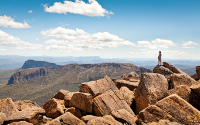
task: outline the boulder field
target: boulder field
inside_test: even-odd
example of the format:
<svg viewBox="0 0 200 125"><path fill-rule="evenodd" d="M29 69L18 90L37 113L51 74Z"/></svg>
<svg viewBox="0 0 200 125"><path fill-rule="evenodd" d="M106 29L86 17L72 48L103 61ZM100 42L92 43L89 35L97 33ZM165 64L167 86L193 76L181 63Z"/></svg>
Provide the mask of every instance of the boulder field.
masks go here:
<svg viewBox="0 0 200 125"><path fill-rule="evenodd" d="M155 66L152 73L143 73L139 76L133 72L127 75L123 74L120 79L110 79L107 75L102 79L79 84L79 92L71 92L67 90L61 90L53 96L41 107L35 102L29 100L25 100L13 102L12 98L0 99L0 124L7 125L184 125L200 125L200 80L199 82L200 74L200 66L196 66L196 74L192 76L188 75L168 62L164 62L162 66Z"/></svg>

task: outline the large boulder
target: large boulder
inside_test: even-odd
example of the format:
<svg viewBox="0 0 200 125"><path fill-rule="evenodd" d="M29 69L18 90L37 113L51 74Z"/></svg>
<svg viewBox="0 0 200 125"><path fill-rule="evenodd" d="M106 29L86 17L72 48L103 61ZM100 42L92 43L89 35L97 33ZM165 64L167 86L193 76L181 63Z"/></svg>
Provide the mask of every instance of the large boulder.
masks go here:
<svg viewBox="0 0 200 125"><path fill-rule="evenodd" d="M5 113L6 117L8 117L15 113L19 111L16 107L14 103L11 98L6 98L8 99L0 99L0 112Z"/></svg>
<svg viewBox="0 0 200 125"><path fill-rule="evenodd" d="M53 120L48 124L51 125L85 125L85 123L81 120L75 116L71 113L70 112L66 112L66 113Z"/></svg>
<svg viewBox="0 0 200 125"><path fill-rule="evenodd" d="M110 115L105 115L107 116L99 117L95 118L88 121L87 124L88 125L121 125L123 124L117 121Z"/></svg>
<svg viewBox="0 0 200 125"><path fill-rule="evenodd" d="M72 105L70 102L70 101L72 97L75 92L70 92L66 94L64 98L64 103L65 107L71 107Z"/></svg>
<svg viewBox="0 0 200 125"><path fill-rule="evenodd" d="M124 86L128 88L132 91L136 88L138 87L139 82L131 82L126 80L116 79L114 80L113 80L117 87L119 89Z"/></svg>
<svg viewBox="0 0 200 125"><path fill-rule="evenodd" d="M189 101L189 99L191 91L189 87L184 85L179 85L181 86L176 86L176 87L172 89L167 91L167 96L174 94L176 94L182 98L187 101Z"/></svg>
<svg viewBox="0 0 200 125"><path fill-rule="evenodd" d="M81 112L78 108L72 107L68 108L66 108L65 112L69 112L72 113L72 114L80 119L82 116Z"/></svg>
<svg viewBox="0 0 200 125"><path fill-rule="evenodd" d="M118 89L111 79L107 76L105 76L104 79L100 79L96 81L86 82L79 85L79 87L80 91L85 93L89 93L93 96L96 96L101 94L107 91L107 90L111 90L110 89L114 91L114 90L118 90Z"/></svg>
<svg viewBox="0 0 200 125"><path fill-rule="evenodd" d="M200 122L200 111L199 111L186 101L177 95L175 94L173 94L157 102L155 105L172 116L173 118L177 119L179 123L184 124L190 125L199 124Z"/></svg>
<svg viewBox="0 0 200 125"><path fill-rule="evenodd" d="M191 91L189 98L189 103L193 105L193 106L199 110L200 110L200 100L199 102L200 98L200 84L196 85L193 85L190 87Z"/></svg>
<svg viewBox="0 0 200 125"><path fill-rule="evenodd" d="M61 105L60 101L54 98L51 99L44 104L43 107L45 109L46 113L47 116L51 118L55 118L63 114L64 114L64 109L63 105Z"/></svg>
<svg viewBox="0 0 200 125"><path fill-rule="evenodd" d="M93 99L94 101L94 113L98 116L111 115L112 110L113 111L116 111L120 109L124 109L128 111L130 114L134 115L134 114L132 110L126 102L123 97L119 91L108 91L98 96Z"/></svg>
<svg viewBox="0 0 200 125"><path fill-rule="evenodd" d="M97 116L89 115L85 115L87 116L84 116L80 119L82 120L86 123L90 120L97 118Z"/></svg>
<svg viewBox="0 0 200 125"><path fill-rule="evenodd" d="M36 107L37 108L41 108L37 103L29 100L24 100L22 101L18 101L14 102L16 107L19 111L21 111L27 108L32 108Z"/></svg>
<svg viewBox="0 0 200 125"><path fill-rule="evenodd" d="M147 125L183 125L181 124L176 122L172 122L168 120L161 120L163 119L160 120L157 122L148 123Z"/></svg>
<svg viewBox="0 0 200 125"><path fill-rule="evenodd" d="M138 116L138 120L137 122L139 125L146 124L153 122L157 122L161 119L168 120L174 122L175 122L179 121L174 118L169 114L163 110L158 107L154 105L151 105L141 111L140 112Z"/></svg>
<svg viewBox="0 0 200 125"><path fill-rule="evenodd" d="M14 122L7 125L32 125L34 124L24 121L20 121L18 122Z"/></svg>
<svg viewBox="0 0 200 125"><path fill-rule="evenodd" d="M65 95L69 93L69 91L67 90L63 90L61 89L60 91L55 94L52 98L64 100Z"/></svg>
<svg viewBox="0 0 200 125"><path fill-rule="evenodd" d="M128 88L124 86L125 87L121 87L119 91L120 91L121 95L122 95L129 106L131 106L135 104L135 96L134 92L129 90Z"/></svg>
<svg viewBox="0 0 200 125"><path fill-rule="evenodd" d="M174 73L182 74L186 74L185 73L173 65L167 62L163 62L163 65Z"/></svg>
<svg viewBox="0 0 200 125"><path fill-rule="evenodd" d="M112 116L116 119L122 123L126 124L135 125L136 125L136 123L137 117L134 115L130 114L127 110L123 109L119 109L121 110L114 111L112 112Z"/></svg>
<svg viewBox="0 0 200 125"><path fill-rule="evenodd" d="M175 74L171 75L171 83L173 88L177 86L184 85L188 86L189 88L192 84L193 85L198 83L192 78L188 75L186 74Z"/></svg>
<svg viewBox="0 0 200 125"><path fill-rule="evenodd" d="M129 73L129 74L125 80L127 80L133 82L139 82L140 80L140 76L135 73L136 72L133 72Z"/></svg>
<svg viewBox="0 0 200 125"><path fill-rule="evenodd" d="M6 115L4 113L0 112L0 125L2 125L5 119L6 119Z"/></svg>
<svg viewBox="0 0 200 125"><path fill-rule="evenodd" d="M200 79L200 66L196 66L196 68L197 78Z"/></svg>
<svg viewBox="0 0 200 125"><path fill-rule="evenodd" d="M136 114L139 114L139 112L150 105L154 104L158 101L165 97L166 93L168 89L168 82L164 75L163 75L156 73L145 73L141 74L141 79L139 84L137 89L136 87L135 95L136 105Z"/></svg>
<svg viewBox="0 0 200 125"><path fill-rule="evenodd" d="M93 103L93 99L92 95L88 93L77 92L75 93L74 93L70 101L70 103L71 103L73 107L78 107L76 108L80 109L86 113L87 112L92 113L93 111L93 107L92 109Z"/></svg>
<svg viewBox="0 0 200 125"><path fill-rule="evenodd" d="M31 123L35 125L37 125L41 123L42 123L42 119L44 114L45 114L45 110L41 108L27 108L22 111L20 111L14 114L7 118L4 122L4 124L8 124L13 122L26 121Z"/></svg>
<svg viewBox="0 0 200 125"><path fill-rule="evenodd" d="M158 73L164 75L168 75L173 74L173 72L167 68L163 66L159 66L159 65L155 67L154 67L153 71L154 73Z"/></svg>

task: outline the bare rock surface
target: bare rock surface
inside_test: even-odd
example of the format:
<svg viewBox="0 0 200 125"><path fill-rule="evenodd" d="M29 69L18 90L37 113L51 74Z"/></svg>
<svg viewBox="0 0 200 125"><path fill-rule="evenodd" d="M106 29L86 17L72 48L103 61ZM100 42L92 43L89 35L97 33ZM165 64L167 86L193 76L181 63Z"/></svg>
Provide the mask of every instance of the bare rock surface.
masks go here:
<svg viewBox="0 0 200 125"><path fill-rule="evenodd" d="M11 123L13 122L26 121L31 123L35 125L37 125L41 123L42 121L43 115L45 114L45 110L41 108L26 108L28 109L24 109L23 111L16 112L18 113L13 114L4 121L5 124Z"/></svg>
<svg viewBox="0 0 200 125"><path fill-rule="evenodd" d="M80 119L82 120L86 123L90 120L97 118L97 116L89 115L85 115L87 116L84 116Z"/></svg>
<svg viewBox="0 0 200 125"><path fill-rule="evenodd" d="M186 74L185 73L173 65L168 62L163 62L163 65L174 73L182 74Z"/></svg>
<svg viewBox="0 0 200 125"><path fill-rule="evenodd" d="M196 66L196 68L197 78L200 79L200 65L198 66Z"/></svg>
<svg viewBox="0 0 200 125"><path fill-rule="evenodd" d="M132 82L125 80L118 79L114 80L114 82L118 88L119 89L124 86L128 88L132 91L136 88L138 87L139 83L140 82Z"/></svg>
<svg viewBox="0 0 200 125"><path fill-rule="evenodd" d="M114 111L112 112L112 116L116 119L122 123L126 124L135 125L136 125L136 121L137 119L136 115L133 115L129 113L129 112L124 109L119 109L121 110Z"/></svg>
<svg viewBox="0 0 200 125"><path fill-rule="evenodd" d="M190 125L199 124L200 122L200 111L199 111L186 101L177 95L175 94L173 94L161 100L155 104L158 107L169 114L174 118L178 120L179 123L184 124Z"/></svg>
<svg viewBox="0 0 200 125"><path fill-rule="evenodd" d="M75 92L70 92L66 94L64 98L64 103L65 107L69 107L73 105L70 103L70 101L72 97Z"/></svg>
<svg viewBox="0 0 200 125"><path fill-rule="evenodd" d="M70 112L66 112L66 113L58 117L50 122L49 125L85 125L85 123L81 120L75 116L71 113Z"/></svg>
<svg viewBox="0 0 200 125"><path fill-rule="evenodd" d="M18 122L14 122L7 125L32 125L34 124L24 121L20 121Z"/></svg>
<svg viewBox="0 0 200 125"><path fill-rule="evenodd" d="M92 107L93 105L93 99L92 95L88 93L87 93L78 92L74 93L70 101L70 102L72 105L73 106L78 108L79 109L83 110L84 112L88 112L92 113L93 109Z"/></svg>
<svg viewBox="0 0 200 125"><path fill-rule="evenodd" d="M27 108L32 108L36 107L37 108L41 108L37 103L29 100L21 100L23 101L18 101L14 102L16 107L19 111L21 111Z"/></svg>
<svg viewBox="0 0 200 125"><path fill-rule="evenodd" d="M102 117L99 117L92 119L87 122L87 125L121 125L123 124L117 121L110 115L106 115Z"/></svg>
<svg viewBox="0 0 200 125"><path fill-rule="evenodd" d="M196 85L193 85L190 87L191 91L189 98L189 103L193 105L193 106L199 110L200 110L200 100L199 102L200 98L200 84Z"/></svg>
<svg viewBox="0 0 200 125"><path fill-rule="evenodd" d="M164 75L169 75L174 73L169 69L163 66L159 66L159 65L155 67L154 67L153 71L154 73L158 73Z"/></svg>
<svg viewBox="0 0 200 125"><path fill-rule="evenodd" d="M11 98L6 98L8 99L0 99L0 112L5 113L6 117L8 117L15 113L19 111L16 107L14 103Z"/></svg>
<svg viewBox="0 0 200 125"><path fill-rule="evenodd" d="M121 95L122 95L129 106L131 106L135 104L135 96L134 92L129 90L128 88L124 86L125 87L121 87L119 91L120 91Z"/></svg>
<svg viewBox="0 0 200 125"><path fill-rule="evenodd" d="M176 86L176 87L172 89L167 91L167 94L168 96L173 94L177 94L179 96L183 99L187 101L189 101L189 99L191 91L189 87L184 85L179 85L181 86Z"/></svg>
<svg viewBox="0 0 200 125"><path fill-rule="evenodd" d="M128 111L130 114L134 115L133 111L132 110L126 102L123 97L119 91L108 91L94 98L94 113L98 116L111 115L112 110L113 111L116 111L120 109L124 109Z"/></svg>
<svg viewBox="0 0 200 125"><path fill-rule="evenodd" d="M138 86L138 87L135 92L136 108L136 114L139 114L139 112L150 105L152 105L156 103L158 101L165 97L166 93L168 89L168 84L167 80L163 75L156 73L144 73L142 74L141 75L141 80Z"/></svg>
<svg viewBox="0 0 200 125"><path fill-rule="evenodd" d="M71 108L66 108L65 112L69 112L72 113L72 114L80 119L82 116L81 111L78 109L74 107L69 107Z"/></svg>
<svg viewBox="0 0 200 125"><path fill-rule="evenodd" d="M63 114L64 114L64 110L62 104L61 106L60 101L54 98L51 99L44 104L43 107L45 110L47 116L51 118L55 118Z"/></svg>
<svg viewBox="0 0 200 125"><path fill-rule="evenodd" d="M172 122L168 120L161 120L163 119L159 120L159 122L153 122L146 125L183 125L181 124L176 122Z"/></svg>
<svg viewBox="0 0 200 125"><path fill-rule="evenodd" d="M85 93L89 93L93 96L96 96L101 94L107 91L107 90L111 90L110 89L114 91L114 90L118 90L118 89L111 79L107 76L105 76L104 79L101 79L96 81L86 82L79 85L79 87L80 91Z"/></svg>
<svg viewBox="0 0 200 125"><path fill-rule="evenodd" d="M6 119L6 115L4 113L0 112L0 125L2 125L5 119Z"/></svg>
<svg viewBox="0 0 200 125"><path fill-rule="evenodd" d="M67 90L62 90L62 89L57 93L52 97L52 98L64 100L65 95L66 95L70 92Z"/></svg>

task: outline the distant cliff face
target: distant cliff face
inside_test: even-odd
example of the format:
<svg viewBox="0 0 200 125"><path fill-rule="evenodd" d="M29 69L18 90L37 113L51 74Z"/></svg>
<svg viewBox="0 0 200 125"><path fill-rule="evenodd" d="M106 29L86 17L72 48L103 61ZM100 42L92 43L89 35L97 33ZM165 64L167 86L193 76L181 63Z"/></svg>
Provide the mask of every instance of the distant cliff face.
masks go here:
<svg viewBox="0 0 200 125"><path fill-rule="evenodd" d="M39 84L44 83L44 84L57 83L80 83L95 80L102 78L106 75L107 75L112 78L120 78L122 73L123 74L129 74L130 72L134 72L138 74L139 75L142 73L147 72L151 72L151 70L141 67L136 66L132 64L126 63L101 63L97 64L80 64L82 65L74 64L70 64L52 68L47 68L41 67L25 69L20 70L12 75L8 83L9 84L14 84L21 83L19 84L28 83L35 83Z"/></svg>
<svg viewBox="0 0 200 125"><path fill-rule="evenodd" d="M24 66L23 64L22 69L34 68L39 67L43 67L47 68L58 67L59 65L54 64L56 63L51 63L43 61L42 61L29 60L25 61Z"/></svg>

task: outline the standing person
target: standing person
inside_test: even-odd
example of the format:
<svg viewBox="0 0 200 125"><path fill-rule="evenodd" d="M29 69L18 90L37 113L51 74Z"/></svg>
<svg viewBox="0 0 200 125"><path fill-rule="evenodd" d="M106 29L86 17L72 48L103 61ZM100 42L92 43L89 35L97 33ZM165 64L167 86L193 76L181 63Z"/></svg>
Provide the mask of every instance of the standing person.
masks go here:
<svg viewBox="0 0 200 125"><path fill-rule="evenodd" d="M162 57L161 51L159 51L158 60L158 65L161 65L161 55Z"/></svg>

